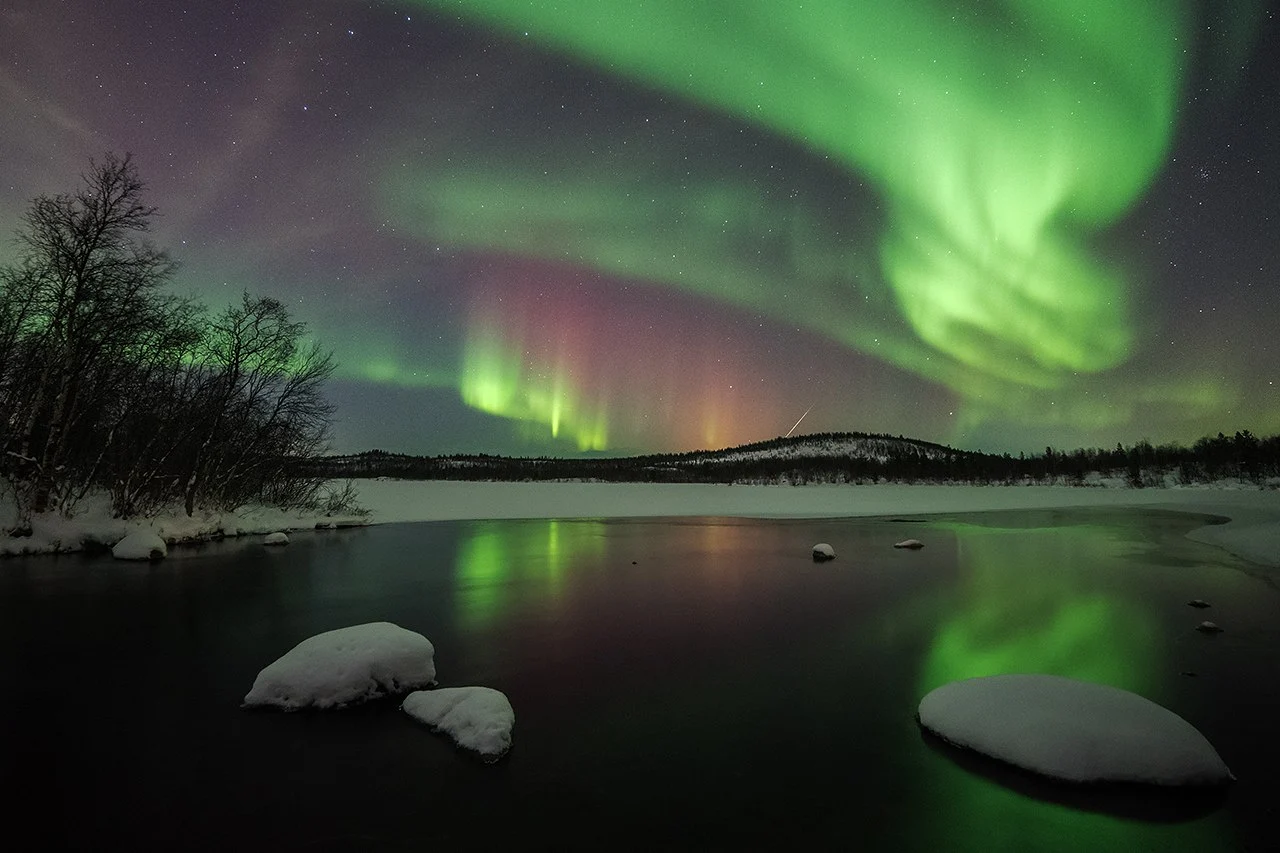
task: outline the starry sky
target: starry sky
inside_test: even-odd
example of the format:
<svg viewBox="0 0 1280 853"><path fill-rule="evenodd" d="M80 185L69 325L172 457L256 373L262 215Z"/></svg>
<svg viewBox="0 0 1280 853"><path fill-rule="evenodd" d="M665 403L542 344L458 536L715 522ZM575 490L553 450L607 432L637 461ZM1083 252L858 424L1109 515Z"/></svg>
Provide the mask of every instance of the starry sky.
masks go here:
<svg viewBox="0 0 1280 853"><path fill-rule="evenodd" d="M131 152L159 212L152 238L183 264L173 286L218 309L246 291L280 298L336 356L334 449L420 453L607 454L723 447L796 432L879 431L996 452L1193 440L1209 432L1280 432L1280 4L1263 0L918 0L706 0L557 0L307 0L10 0L0 8L0 229L12 234L32 196L73 190L94 155Z"/></svg>

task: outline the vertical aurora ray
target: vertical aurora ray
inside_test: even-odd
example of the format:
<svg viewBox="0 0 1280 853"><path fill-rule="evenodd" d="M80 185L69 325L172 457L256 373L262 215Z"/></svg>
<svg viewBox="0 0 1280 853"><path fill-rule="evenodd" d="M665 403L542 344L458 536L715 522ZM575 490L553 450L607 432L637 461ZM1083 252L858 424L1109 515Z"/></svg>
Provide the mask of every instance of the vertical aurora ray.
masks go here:
<svg viewBox="0 0 1280 853"><path fill-rule="evenodd" d="M1189 34L1186 3L1008 0L978 4L857 2L694 4L667 1L624 7L588 0L539 5L506 0L452 3L421 1L547 45L653 88L764 128L868 181L882 201L875 220L847 210L844 221L765 206L774 226L796 212L782 271L753 268L732 245L731 230L761 208L759 198L718 177L646 182L646 169L634 165L610 182L599 164L566 162L546 170L545 153L522 176L465 163L424 168L419 186L400 172L392 206L411 220L405 198L418 195L430 233L461 245L574 261L596 270L652 280L793 321L951 389L968 403L971 420L989 412L1087 426L1117 421L1109 406L1132 390L1133 377L1104 375L1099 381L1116 393L1089 396L1080 377L1112 371L1131 357L1138 333L1131 318L1134 287L1125 270L1096 246L1141 197L1168 154Z"/></svg>
<svg viewBox="0 0 1280 853"><path fill-rule="evenodd" d="M520 322L479 304L473 313L463 351L459 393L465 403L481 411L525 422L532 426L530 439L544 432L552 439L571 438L579 451L607 449L608 445L608 425L607 400L599 397L592 403L578 390L573 369L563 355L564 342L544 341L529 342L509 335Z"/></svg>
<svg viewBox="0 0 1280 853"><path fill-rule="evenodd" d="M458 388L467 405L518 422L530 447L564 443L582 450L652 449L665 450L729 446L779 435L809 406L815 409L806 423L817 429L855 420L886 429L903 413L896 405L878 402L888 390L868 382L864 394L831 394L824 381L828 369L857 369L854 356L789 329L782 333L754 317L720 309L705 301L591 275L575 267L523 259L474 258L475 269L468 273L465 330Z"/></svg>

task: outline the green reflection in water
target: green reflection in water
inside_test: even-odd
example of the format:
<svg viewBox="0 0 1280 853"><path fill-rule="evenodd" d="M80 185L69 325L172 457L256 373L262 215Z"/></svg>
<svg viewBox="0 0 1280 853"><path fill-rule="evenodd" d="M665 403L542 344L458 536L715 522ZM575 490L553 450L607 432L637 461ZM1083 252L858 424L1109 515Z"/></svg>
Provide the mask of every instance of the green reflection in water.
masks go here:
<svg viewBox="0 0 1280 853"><path fill-rule="evenodd" d="M1153 663L1151 649L1156 629L1149 616L1131 601L1119 599L1103 590L1087 588L1079 567L1092 567L1108 559L1106 530L1090 526L1029 530L1003 530L959 524L952 526L957 538L962 603L959 615L939 628L919 682L922 693L953 680L1010 672L1047 673L1116 686L1140 693L1149 692Z"/></svg>
<svg viewBox="0 0 1280 853"><path fill-rule="evenodd" d="M602 556L606 549L603 522L594 521L532 520L522 521L476 522L467 528L458 549L455 570L455 598L458 623L463 629L484 629L500 621L517 602L523 607L542 609L553 608L563 593L566 572L574 562Z"/></svg>
<svg viewBox="0 0 1280 853"><path fill-rule="evenodd" d="M1004 673L1046 673L1116 686L1148 697L1158 690L1162 663L1157 656L1158 627L1145 609L1117 592L1116 585L1098 586L1099 570L1124 572L1107 527L1091 525L1034 529L1003 529L953 523L959 572L957 616L939 627L918 679L919 696L952 680ZM1088 812L1028 797L938 757L924 765L925 807L934 816L919 827L939 849L952 848L957 837L965 849L1000 850L1227 850L1230 827L1220 815L1182 824L1144 823L1107 814Z"/></svg>

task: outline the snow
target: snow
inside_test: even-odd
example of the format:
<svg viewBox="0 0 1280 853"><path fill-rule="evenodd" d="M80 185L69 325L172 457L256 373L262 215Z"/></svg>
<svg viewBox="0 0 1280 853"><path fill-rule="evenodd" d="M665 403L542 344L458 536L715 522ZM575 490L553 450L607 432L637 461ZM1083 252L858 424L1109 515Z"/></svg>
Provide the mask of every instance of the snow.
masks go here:
<svg viewBox="0 0 1280 853"><path fill-rule="evenodd" d="M835 553L833 548L830 544L824 543L818 543L813 546L812 550L812 554L814 561L819 562L831 560L835 558Z"/></svg>
<svg viewBox="0 0 1280 853"><path fill-rule="evenodd" d="M263 544L267 546L274 546L287 545L290 541L287 534L280 531L276 531L266 535L263 540Z"/></svg>
<svg viewBox="0 0 1280 853"><path fill-rule="evenodd" d="M890 484L868 485L807 485L803 486L580 482L494 482L382 480L357 480L360 503L372 511L371 521L382 523L435 520L523 518L592 518L704 516L762 518L828 518L1040 509L1141 506L1234 516L1234 510L1250 508L1280 524L1280 491L1222 491L1210 489L1113 489L1058 486L946 486Z"/></svg>
<svg viewBox="0 0 1280 853"><path fill-rule="evenodd" d="M116 559L127 560L148 560L162 558L167 555L167 546L164 540L154 532L140 529L129 533L112 547L112 554Z"/></svg>
<svg viewBox="0 0 1280 853"><path fill-rule="evenodd" d="M768 486L692 484L573 482L538 482L526 483L366 479L357 481L360 503L370 510L372 523L489 519L682 517L688 516L754 518L831 518L949 514L972 512L1107 507L1139 507L1229 517L1233 522L1202 527L1189 534L1190 538L1218 546L1251 561L1280 567L1280 490L1209 488L1091 488L1060 486L967 486L915 484Z"/></svg>
<svg viewBox="0 0 1280 853"><path fill-rule="evenodd" d="M1219 633L1224 630L1214 622L1206 620L1200 623L1195 629L1203 633Z"/></svg>
<svg viewBox="0 0 1280 853"><path fill-rule="evenodd" d="M617 518L707 516L747 518L832 518L873 516L946 515L968 512L1105 507L1144 507L1229 517L1230 523L1205 526L1189 534L1190 538L1218 546L1253 562L1280 567L1280 490L1198 488L1089 488L1058 486L811 485L805 486L765 486L655 483L406 481L381 478L356 481L360 503L371 511L370 518L303 515L265 508L243 508L233 513L198 512L189 518L178 507L144 523L168 542L358 524L452 520L558 518ZM112 518L108 501L90 496L70 520L51 512L32 518L32 537L0 537L0 554L48 553L79 550L89 543L112 544L141 525Z"/></svg>
<svg viewBox="0 0 1280 853"><path fill-rule="evenodd" d="M144 521L118 519L112 516L110 502L105 494L94 494L77 503L70 518L53 511L31 518L32 535L21 537L0 536L0 556L80 551L88 545L108 546L139 530L152 532L169 542L177 542L224 537L267 534L280 531L363 525L368 521L358 516L322 516L264 507L243 507L233 512L198 511L192 516L187 516L181 507L174 507ZM0 518L8 518L10 527L16 520L16 510L11 495L0 495Z"/></svg>
<svg viewBox="0 0 1280 853"><path fill-rule="evenodd" d="M1220 547L1248 561L1271 566L1280 566L1280 521L1270 520L1260 523L1252 523L1247 520L1252 514L1241 517L1232 516L1232 522L1222 525L1211 525L1192 532L1188 538Z"/></svg>
<svg viewBox="0 0 1280 853"><path fill-rule="evenodd" d="M919 703L919 724L951 743L1052 778L1075 783L1120 782L1172 786L1225 784L1234 778L1214 748L1196 728L1175 713L1136 694L1113 687L1054 676L1017 674L991 676L954 682L933 690Z"/></svg>
<svg viewBox="0 0 1280 853"><path fill-rule="evenodd" d="M919 539L907 539L894 544L893 548L904 549L908 549L917 550L923 548L924 544Z"/></svg>
<svg viewBox="0 0 1280 853"><path fill-rule="evenodd" d="M428 686L435 681L434 648L424 636L387 622L377 622L337 629L312 636L260 671L244 701L244 707L273 706L289 711L305 708L337 708Z"/></svg>
<svg viewBox="0 0 1280 853"><path fill-rule="evenodd" d="M508 751L511 745L514 722L514 710L505 694L492 688L473 686L417 691L406 697L401 707L410 716L436 730L444 731L461 747L475 751L488 760L496 760Z"/></svg>

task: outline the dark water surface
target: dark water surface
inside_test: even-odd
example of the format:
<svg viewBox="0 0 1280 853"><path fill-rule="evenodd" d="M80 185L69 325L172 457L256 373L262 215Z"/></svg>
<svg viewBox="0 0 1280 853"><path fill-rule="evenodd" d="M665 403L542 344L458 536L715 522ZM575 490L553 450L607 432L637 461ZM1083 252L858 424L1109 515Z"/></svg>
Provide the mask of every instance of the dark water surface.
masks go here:
<svg viewBox="0 0 1280 853"><path fill-rule="evenodd" d="M156 565L129 565L98 557L23 558L0 562L0 757L5 847L96 849L565 849L1108 850L1270 850L1280 848L1274 787L1280 768L1280 591L1255 568L1182 535L1207 519L1156 511L991 513L905 522L886 520L755 521L717 520L447 522L299 535L283 550L243 541L182 550ZM958 761L921 736L912 716L923 693L949 680L1000 672L1052 672L1138 691L1184 716L1208 736L1240 779L1221 804L1162 800L1132 808L1106 796L1079 800ZM482 766L385 703L341 713L247 713L238 706L258 670L310 634L377 619L395 622L433 640L441 686L486 685L506 691L517 713L514 750L498 765ZM813 564L808 551L819 540L836 547L834 563ZM923 552L896 551L890 544L912 536L926 542ZM1209 637L1192 629L1205 617L1227 630ZM1192 597L1213 602L1206 612L1185 606Z"/></svg>

